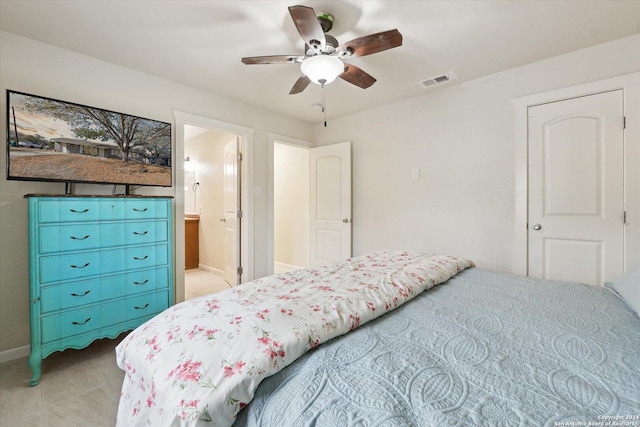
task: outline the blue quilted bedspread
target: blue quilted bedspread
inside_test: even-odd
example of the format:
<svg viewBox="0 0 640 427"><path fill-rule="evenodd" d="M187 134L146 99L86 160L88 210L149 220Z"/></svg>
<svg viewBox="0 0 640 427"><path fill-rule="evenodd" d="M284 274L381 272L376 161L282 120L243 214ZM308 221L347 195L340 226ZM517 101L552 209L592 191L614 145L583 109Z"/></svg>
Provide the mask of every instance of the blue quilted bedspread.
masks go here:
<svg viewBox="0 0 640 427"><path fill-rule="evenodd" d="M414 300L384 316L321 346L263 382L250 405L241 412L234 426L355 426L542 426L585 425L629 418L640 427L640 319L625 303L607 289L576 284L537 280L473 268L466 270L444 284L425 292Z"/></svg>

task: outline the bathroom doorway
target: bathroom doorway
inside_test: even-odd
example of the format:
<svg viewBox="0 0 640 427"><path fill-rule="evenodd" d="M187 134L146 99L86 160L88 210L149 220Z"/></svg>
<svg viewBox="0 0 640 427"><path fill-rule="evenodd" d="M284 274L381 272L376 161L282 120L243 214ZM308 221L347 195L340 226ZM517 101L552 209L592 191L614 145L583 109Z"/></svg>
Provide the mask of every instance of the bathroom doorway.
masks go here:
<svg viewBox="0 0 640 427"><path fill-rule="evenodd" d="M235 134L214 129L185 124L184 151L184 203L185 225L185 300L226 289L238 284L241 266L240 259L240 221L237 214L241 209L239 176L241 171L241 159L239 153L240 137Z"/></svg>
<svg viewBox="0 0 640 427"><path fill-rule="evenodd" d="M253 193L248 190L254 188L253 162L255 129L222 121L212 118L174 110L176 137L175 178L176 185L175 204L175 302L185 301L185 201L184 160L187 156L184 151L185 147L185 128L189 126L214 130L235 135L239 138L240 151L242 155L242 168L238 174L242 212L240 220L241 228L238 249L240 264L242 268L241 283L252 281L255 277L254 240L254 231L255 225ZM202 183L195 192L203 192ZM199 166L196 163L196 178Z"/></svg>

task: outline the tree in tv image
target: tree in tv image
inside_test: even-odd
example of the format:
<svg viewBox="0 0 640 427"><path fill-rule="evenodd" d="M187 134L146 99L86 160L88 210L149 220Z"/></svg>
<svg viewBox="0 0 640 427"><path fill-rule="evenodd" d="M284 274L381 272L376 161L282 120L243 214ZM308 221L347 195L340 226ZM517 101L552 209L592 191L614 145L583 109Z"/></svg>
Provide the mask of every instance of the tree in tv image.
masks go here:
<svg viewBox="0 0 640 427"><path fill-rule="evenodd" d="M90 182L122 184L171 186L171 124L92 107L12 91L8 91L8 144L9 152L8 179L46 180L72 182Z"/></svg>

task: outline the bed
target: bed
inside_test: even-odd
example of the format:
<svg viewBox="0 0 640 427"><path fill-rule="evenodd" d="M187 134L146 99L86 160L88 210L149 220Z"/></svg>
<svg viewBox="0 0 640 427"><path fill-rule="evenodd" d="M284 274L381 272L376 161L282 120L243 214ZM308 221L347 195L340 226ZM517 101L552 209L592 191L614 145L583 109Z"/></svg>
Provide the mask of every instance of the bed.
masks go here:
<svg viewBox="0 0 640 427"><path fill-rule="evenodd" d="M633 307L613 290L571 283L544 281L479 269L464 259L385 250L339 264L261 279L231 290L227 295L212 295L175 306L130 334L117 348L118 365L126 371L118 414L118 425L351 426L583 425L621 422L640 426L640 320ZM224 305L238 304L251 310L241 316L219 313ZM317 315L296 322L297 310L304 305ZM254 346L267 362L261 366L255 353L244 353ZM233 329L221 335L220 325L223 321ZM298 298L308 286L318 291ZM344 290L334 284L346 278Z"/></svg>

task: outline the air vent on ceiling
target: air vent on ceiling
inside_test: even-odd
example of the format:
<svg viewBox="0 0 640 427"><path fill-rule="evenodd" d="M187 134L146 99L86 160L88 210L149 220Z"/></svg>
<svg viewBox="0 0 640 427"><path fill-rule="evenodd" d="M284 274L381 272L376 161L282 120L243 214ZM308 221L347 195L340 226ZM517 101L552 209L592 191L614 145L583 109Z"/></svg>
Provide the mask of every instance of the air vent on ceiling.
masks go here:
<svg viewBox="0 0 640 427"><path fill-rule="evenodd" d="M456 75L452 72L449 72L445 74L420 81L419 83L425 88L444 83L455 79Z"/></svg>

